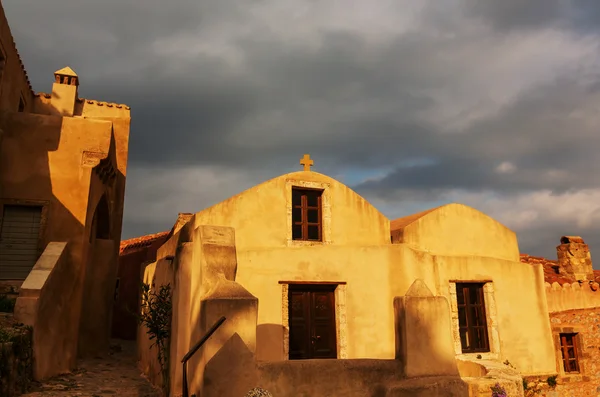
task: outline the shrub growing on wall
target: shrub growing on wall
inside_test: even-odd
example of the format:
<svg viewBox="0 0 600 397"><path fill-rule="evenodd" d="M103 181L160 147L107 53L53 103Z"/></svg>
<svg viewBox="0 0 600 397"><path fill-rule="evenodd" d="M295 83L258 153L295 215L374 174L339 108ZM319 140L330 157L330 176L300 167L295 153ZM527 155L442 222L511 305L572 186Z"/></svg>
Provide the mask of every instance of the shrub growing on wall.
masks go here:
<svg viewBox="0 0 600 397"><path fill-rule="evenodd" d="M157 356L161 371L163 391L168 397L169 391L169 344L172 312L171 289L170 284L163 285L159 288L158 292L147 284L142 284L141 289L141 304L140 309L139 322L146 327L146 332L152 342L151 347L155 346L157 350Z"/></svg>
<svg viewBox="0 0 600 397"><path fill-rule="evenodd" d="M0 312L11 313L15 312L14 311L15 304L16 300L15 298L11 298L5 294L1 294L3 295L0 295Z"/></svg>

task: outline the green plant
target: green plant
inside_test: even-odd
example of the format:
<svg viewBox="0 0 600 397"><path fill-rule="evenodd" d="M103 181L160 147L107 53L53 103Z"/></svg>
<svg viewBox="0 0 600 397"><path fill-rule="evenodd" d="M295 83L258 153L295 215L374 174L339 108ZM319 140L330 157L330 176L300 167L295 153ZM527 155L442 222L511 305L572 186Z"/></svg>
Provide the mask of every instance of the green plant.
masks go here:
<svg viewBox="0 0 600 397"><path fill-rule="evenodd" d="M12 333L7 330L7 329L0 327L0 343L3 343L10 342L11 338L13 337Z"/></svg>
<svg viewBox="0 0 600 397"><path fill-rule="evenodd" d="M0 327L0 374L2 374L2 381L0 381L0 395L7 395L9 384L22 394L26 393L33 379L33 369L32 365L33 361L32 340L32 327L28 326L18 326Z"/></svg>
<svg viewBox="0 0 600 397"><path fill-rule="evenodd" d="M504 387L502 386L498 383L495 384L495 385L491 387L492 395L492 397L507 397L507 393Z"/></svg>
<svg viewBox="0 0 600 397"><path fill-rule="evenodd" d="M546 383L552 388L556 387L557 383L557 375L553 375L553 376L548 377Z"/></svg>
<svg viewBox="0 0 600 397"><path fill-rule="evenodd" d="M4 294L0 295L0 312L3 312L10 313L14 312L15 302L16 304L16 300L15 298L11 298Z"/></svg>
<svg viewBox="0 0 600 397"><path fill-rule="evenodd" d="M516 367L510 363L511 362L507 359L508 360L505 360L503 364L510 367L514 369L516 369Z"/></svg>
<svg viewBox="0 0 600 397"><path fill-rule="evenodd" d="M151 347L156 347L157 351L157 358L160 366L163 383L163 390L165 395L169 396L169 346L172 311L171 290L170 284L162 285L157 292L148 284L143 283L141 287L141 298L140 313L137 320L146 327L146 332L152 342Z"/></svg>

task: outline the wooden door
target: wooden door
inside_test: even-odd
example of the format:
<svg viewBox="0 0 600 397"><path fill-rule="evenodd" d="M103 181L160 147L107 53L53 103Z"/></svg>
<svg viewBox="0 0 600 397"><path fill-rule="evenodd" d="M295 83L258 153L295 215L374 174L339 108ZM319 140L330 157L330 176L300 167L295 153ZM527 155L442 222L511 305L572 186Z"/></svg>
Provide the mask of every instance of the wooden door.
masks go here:
<svg viewBox="0 0 600 397"><path fill-rule="evenodd" d="M291 285L289 291L289 322L290 326L289 351L289 359L316 359L337 358L334 290L336 285Z"/></svg>

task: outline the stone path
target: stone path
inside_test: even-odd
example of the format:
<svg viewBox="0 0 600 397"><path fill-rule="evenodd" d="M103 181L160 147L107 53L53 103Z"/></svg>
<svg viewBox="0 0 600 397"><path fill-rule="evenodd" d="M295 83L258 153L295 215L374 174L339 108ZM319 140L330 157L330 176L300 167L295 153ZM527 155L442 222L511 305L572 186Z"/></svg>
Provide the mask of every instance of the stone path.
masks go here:
<svg viewBox="0 0 600 397"><path fill-rule="evenodd" d="M152 386L141 374L136 364L135 342L125 341L113 341L111 348L111 353L107 358L84 359L78 361L79 368L72 373L56 377L35 386L29 393L22 395L22 397L70 397L74 396L93 397L119 396L130 397L160 397L162 394Z"/></svg>

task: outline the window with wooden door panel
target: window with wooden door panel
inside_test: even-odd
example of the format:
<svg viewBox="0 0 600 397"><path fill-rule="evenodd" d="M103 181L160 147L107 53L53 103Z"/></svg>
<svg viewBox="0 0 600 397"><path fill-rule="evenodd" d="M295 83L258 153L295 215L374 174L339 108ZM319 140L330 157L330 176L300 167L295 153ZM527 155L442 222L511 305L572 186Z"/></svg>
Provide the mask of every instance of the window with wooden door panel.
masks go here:
<svg viewBox="0 0 600 397"><path fill-rule="evenodd" d="M579 362L577 340L577 333L562 333L559 335L560 339L560 346L562 355L563 369L565 373L580 373Z"/></svg>
<svg viewBox="0 0 600 397"><path fill-rule="evenodd" d="M315 241L322 241L322 190L293 188L292 192L292 240Z"/></svg>
<svg viewBox="0 0 600 397"><path fill-rule="evenodd" d="M463 353L490 352L483 288L484 283L457 283L456 286L459 323L459 331Z"/></svg>

